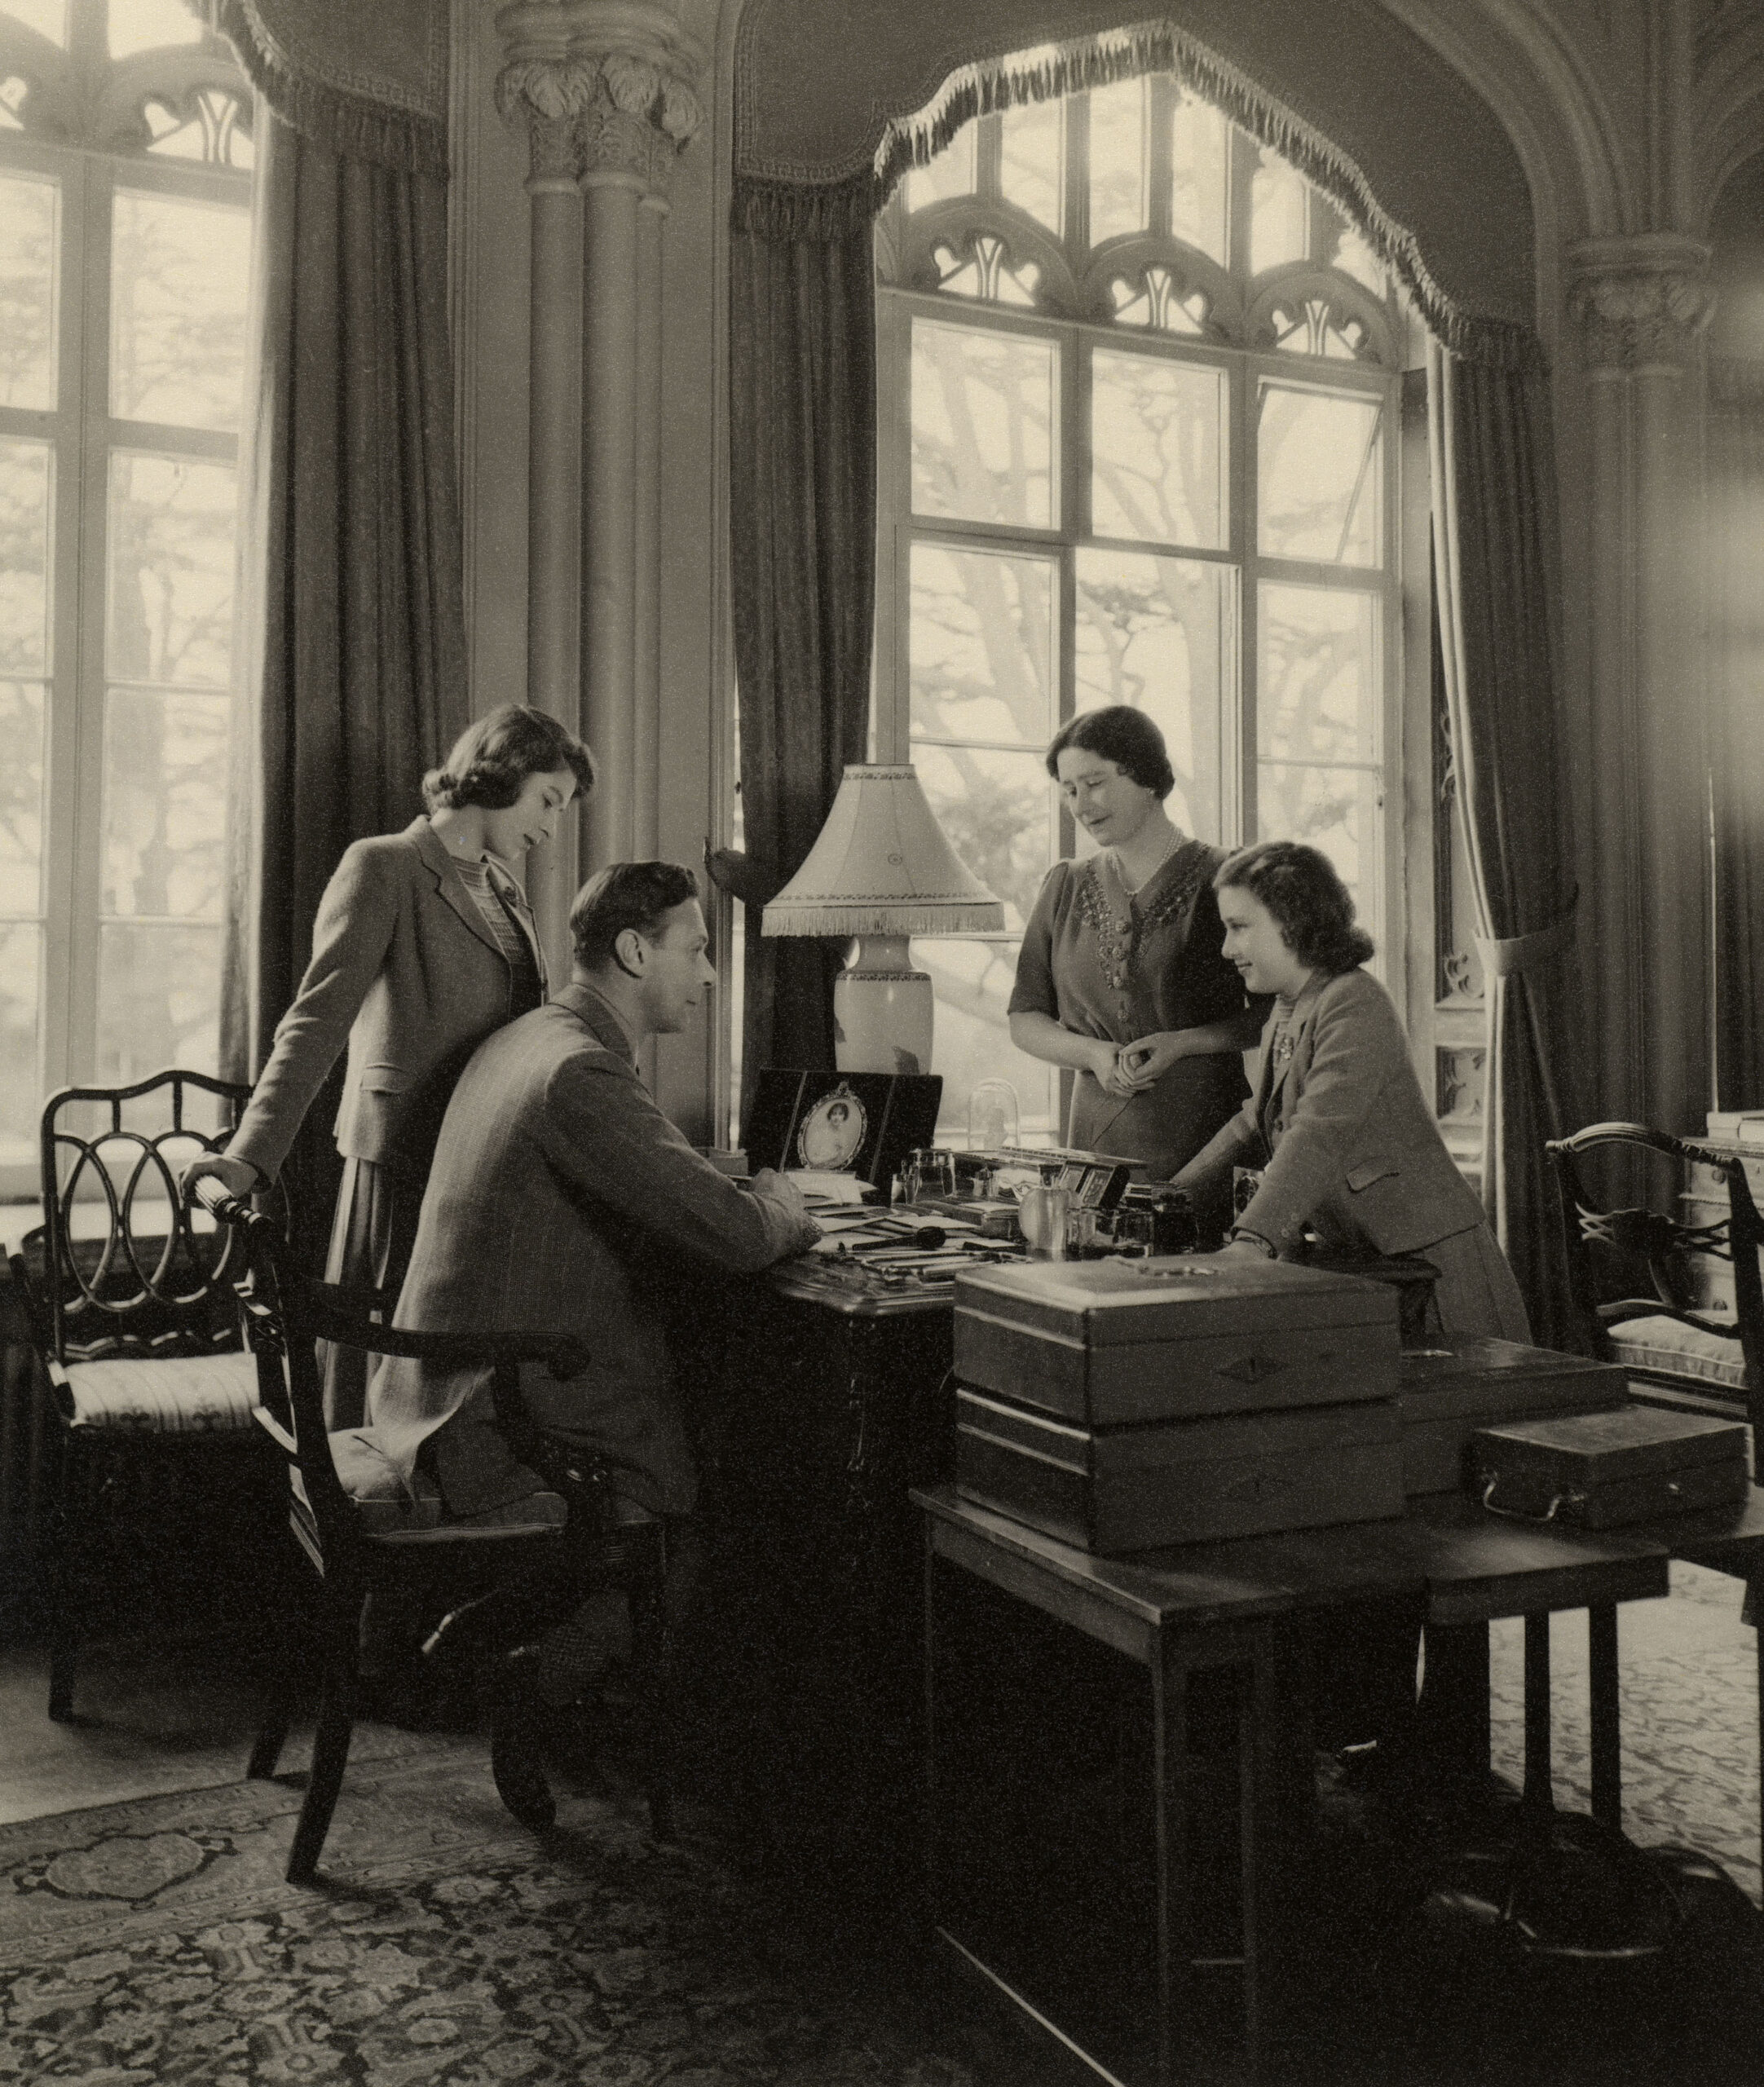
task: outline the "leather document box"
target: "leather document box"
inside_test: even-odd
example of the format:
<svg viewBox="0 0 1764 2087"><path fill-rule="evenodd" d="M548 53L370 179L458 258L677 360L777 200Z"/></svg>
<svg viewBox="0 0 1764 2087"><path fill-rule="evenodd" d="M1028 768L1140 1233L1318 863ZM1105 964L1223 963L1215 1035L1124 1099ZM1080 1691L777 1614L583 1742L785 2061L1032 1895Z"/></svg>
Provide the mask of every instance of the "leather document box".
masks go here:
<svg viewBox="0 0 1764 2087"><path fill-rule="evenodd" d="M956 1486L964 1495L1065 1542L1101 1555L1118 1555L1171 1545L1401 1515L1403 1505L1401 1427L1394 1400L1380 1399L1093 1430L968 1388L957 1387Z"/></svg>
<svg viewBox="0 0 1764 2087"><path fill-rule="evenodd" d="M1395 1399L1398 1387L1398 1296L1389 1286L1285 1263L1194 1255L1089 1261L985 1264L958 1276L955 1295L954 1370L960 1383L1082 1427L1096 1429L1291 1407L1337 1405Z"/></svg>
<svg viewBox="0 0 1764 2087"><path fill-rule="evenodd" d="M1456 1490L1472 1480L1471 1444L1478 1430L1510 1423L1622 1407L1626 1402L1626 1372L1622 1366L1493 1338L1465 1336L1438 1347L1405 1351L1401 1357L1399 1403L1403 1425L1405 1490L1412 1495Z"/></svg>
<svg viewBox="0 0 1764 2087"><path fill-rule="evenodd" d="M1740 1500L1750 1484L1745 1427L1714 1418L1638 1407L1508 1424L1478 1432L1473 1445L1477 1480L1486 1505L1502 1512L1591 1529L1604 1528Z"/></svg>

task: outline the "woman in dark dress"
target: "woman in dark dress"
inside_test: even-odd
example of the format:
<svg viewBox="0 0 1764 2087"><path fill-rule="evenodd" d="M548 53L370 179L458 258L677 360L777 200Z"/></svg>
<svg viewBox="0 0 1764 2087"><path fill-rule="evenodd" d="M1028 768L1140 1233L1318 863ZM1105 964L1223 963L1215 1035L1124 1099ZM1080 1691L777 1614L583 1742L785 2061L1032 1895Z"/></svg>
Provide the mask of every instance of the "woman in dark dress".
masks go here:
<svg viewBox="0 0 1764 2087"><path fill-rule="evenodd" d="M1045 761L1076 821L1100 845L1096 855L1052 865L1026 926L1008 1013L1012 1043L1029 1054L1075 1072L1067 1143L1144 1162L1153 1179L1173 1176L1233 1117L1248 1093L1241 1054L1258 1040L1267 1004L1248 1000L1240 974L1221 955L1223 931L1211 881L1224 854L1180 832L1163 809L1175 780L1161 733L1140 711L1113 706L1074 717L1050 743ZM1200 1214L1221 1220L1224 1209Z"/></svg>

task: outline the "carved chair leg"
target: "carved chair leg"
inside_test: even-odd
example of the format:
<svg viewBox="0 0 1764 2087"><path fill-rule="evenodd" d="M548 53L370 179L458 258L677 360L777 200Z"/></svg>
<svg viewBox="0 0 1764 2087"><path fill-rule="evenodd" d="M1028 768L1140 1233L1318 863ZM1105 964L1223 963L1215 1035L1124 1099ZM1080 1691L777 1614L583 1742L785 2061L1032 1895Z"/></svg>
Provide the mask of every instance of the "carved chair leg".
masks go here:
<svg viewBox="0 0 1764 2087"><path fill-rule="evenodd" d="M628 1586L633 1662L643 1705L642 1749L652 1834L658 1842L673 1839L673 1635L668 1612L665 1540L659 1526L654 1531L651 1555L640 1559Z"/></svg>
<svg viewBox="0 0 1764 2087"><path fill-rule="evenodd" d="M328 1832L346 1768L355 1710L358 1676L357 1621L360 1602L338 1604L326 1616L321 1699L306 1791L285 1873L289 1882L300 1884L311 1882Z"/></svg>

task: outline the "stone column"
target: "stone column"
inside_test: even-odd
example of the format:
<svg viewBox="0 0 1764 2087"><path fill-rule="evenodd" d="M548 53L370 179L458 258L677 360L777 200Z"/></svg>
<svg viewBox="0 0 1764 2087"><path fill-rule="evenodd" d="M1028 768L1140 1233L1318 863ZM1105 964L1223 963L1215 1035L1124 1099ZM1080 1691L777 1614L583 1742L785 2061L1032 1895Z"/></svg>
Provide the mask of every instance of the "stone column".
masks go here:
<svg viewBox="0 0 1764 2087"><path fill-rule="evenodd" d="M496 82L496 102L505 118L526 127L530 143L531 309L528 453L528 651L527 701L555 715L575 733L582 731L580 635L582 396L580 339L582 229L578 117L592 90L592 76L572 60L552 7L527 7L507 11L523 17L511 40L517 53ZM529 892L554 981L568 977L567 911L576 887L580 814L572 807L551 847L536 851L527 867ZM506 15L498 24L509 36Z"/></svg>
<svg viewBox="0 0 1764 2087"><path fill-rule="evenodd" d="M540 252L540 195L535 194L535 380L531 457L535 485L534 620L544 629L547 660L569 655L580 698L580 726L594 750L602 779L584 816L576 867L582 875L609 860L656 852L659 765L659 499L662 240L671 168L703 121L695 85L707 55L658 0L519 0L497 16L511 55L498 95L566 124L572 143L573 225ZM574 413L565 404L561 374L543 413L537 374L541 310L549 346L573 356ZM571 537L569 558L541 567L537 501L540 477L558 504L548 549Z"/></svg>
<svg viewBox="0 0 1764 2087"><path fill-rule="evenodd" d="M1570 311L1578 327L1590 398L1593 452L1589 654L1595 721L1594 831L1586 845L1596 867L1599 941L1588 970L1599 999L1597 1026L1603 1049L1596 1088L1603 1114L1630 1116L1676 1134L1699 1132L1713 1096L1709 772L1699 554L1704 386L1700 337L1712 311L1706 245L1677 233L1587 241L1576 250Z"/></svg>

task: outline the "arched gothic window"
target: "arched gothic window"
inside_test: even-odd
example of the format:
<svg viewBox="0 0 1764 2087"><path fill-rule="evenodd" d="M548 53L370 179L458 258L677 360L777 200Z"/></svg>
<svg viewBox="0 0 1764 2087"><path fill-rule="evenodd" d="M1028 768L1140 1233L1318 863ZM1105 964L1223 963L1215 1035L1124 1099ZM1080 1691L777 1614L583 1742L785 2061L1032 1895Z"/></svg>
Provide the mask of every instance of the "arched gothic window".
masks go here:
<svg viewBox="0 0 1764 2087"><path fill-rule="evenodd" d="M176 0L0 0L0 1189L33 1183L35 1118L40 1093L71 1079L126 1080L173 1063L212 1070L216 1053L222 872L228 764L236 448L243 397L253 97L232 53Z"/></svg>
<svg viewBox="0 0 1764 2087"><path fill-rule="evenodd" d="M1170 76L1154 74L972 119L933 161L907 174L877 223L880 503L876 739L881 758L912 760L951 840L1008 910L1003 937L918 945L938 993L937 1049L947 1123L959 1129L974 1081L1003 1075L1023 1096L1025 1130L1057 1131L1057 1075L1010 1047L1004 1017L1021 925L1051 860L1080 845L1041 764L1046 741L1073 712L1118 701L1142 707L1162 729L1179 779L1169 809L1178 825L1218 843L1287 835L1321 845L1345 876L1382 951L1400 933L1403 465L1401 378L1413 339L1407 307L1388 272L1337 206L1279 157Z"/></svg>

